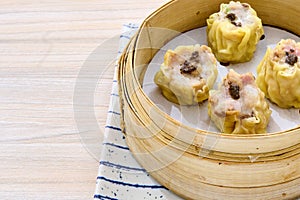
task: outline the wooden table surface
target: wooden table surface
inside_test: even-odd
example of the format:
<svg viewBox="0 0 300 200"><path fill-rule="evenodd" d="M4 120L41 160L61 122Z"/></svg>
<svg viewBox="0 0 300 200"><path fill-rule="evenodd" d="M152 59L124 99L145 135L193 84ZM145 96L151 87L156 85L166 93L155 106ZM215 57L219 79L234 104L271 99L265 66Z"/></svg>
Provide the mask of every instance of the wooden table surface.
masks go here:
<svg viewBox="0 0 300 200"><path fill-rule="evenodd" d="M0 126L1 130L0 149L0 199L57 199L61 200L70 199L77 199L84 200L93 198L103 135L111 90L113 74L113 67L109 64L117 50L117 43L122 24L131 22L139 23L152 12L167 1L155 0L129 0L125 1L117 0L108 1L100 0L75 1L65 0L48 0L44 1L30 0L25 1L17 0L0 2L0 39L1 43L0 54ZM90 69L88 65L97 66L101 74L88 73L82 69ZM102 46L111 48L103 51Z"/></svg>

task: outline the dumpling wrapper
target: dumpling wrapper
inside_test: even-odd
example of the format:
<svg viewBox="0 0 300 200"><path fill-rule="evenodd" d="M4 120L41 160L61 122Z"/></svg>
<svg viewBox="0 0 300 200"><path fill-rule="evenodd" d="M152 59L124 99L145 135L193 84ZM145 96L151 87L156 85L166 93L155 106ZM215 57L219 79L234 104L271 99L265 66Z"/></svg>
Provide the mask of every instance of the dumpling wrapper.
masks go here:
<svg viewBox="0 0 300 200"><path fill-rule="evenodd" d="M208 45L210 46L218 61L225 63L238 63L245 62L251 60L256 49L256 45L263 36L264 32L262 24L261 19L257 17L257 13L249 4L231 1L229 4L221 4L219 12L211 15L207 20L207 35Z"/></svg>
<svg viewBox="0 0 300 200"><path fill-rule="evenodd" d="M266 128L269 122L271 111L263 93L257 86L255 82L254 76L250 73L240 75L231 69L220 85L218 90L211 90L208 102L208 115L222 133L235 134L257 134L266 132Z"/></svg>
<svg viewBox="0 0 300 200"><path fill-rule="evenodd" d="M184 46L179 46L174 50L168 50L164 57L164 61L159 70L155 76L154 81L160 88L164 97L170 101L177 104L184 105L194 105L202 102L208 99L209 91L213 86L218 75L217 66L217 61L210 48L204 45L201 46L197 44L198 45Z"/></svg>
<svg viewBox="0 0 300 200"><path fill-rule="evenodd" d="M257 68L257 78L256 82L258 86L272 102L276 103L279 107L284 108L292 108L290 107L300 108L300 62L299 58L300 54L300 43L296 43L295 41L290 39L286 39L279 42L274 49L268 48L266 53L263 59L260 63Z"/></svg>

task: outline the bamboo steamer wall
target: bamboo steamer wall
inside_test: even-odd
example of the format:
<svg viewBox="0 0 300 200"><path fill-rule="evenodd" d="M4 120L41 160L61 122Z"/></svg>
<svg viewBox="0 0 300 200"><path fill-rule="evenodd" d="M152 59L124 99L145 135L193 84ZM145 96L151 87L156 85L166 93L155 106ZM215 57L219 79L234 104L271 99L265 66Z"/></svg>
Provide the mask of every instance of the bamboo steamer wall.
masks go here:
<svg viewBox="0 0 300 200"><path fill-rule="evenodd" d="M219 5L226 1L214 0L210 1L204 0L179 0L171 1L153 13L143 23L138 32L128 45L119 62L119 76L122 116L122 124L128 145L139 163L159 182L174 192L187 199L287 199L300 197L300 127L289 130L270 134L250 135L229 135L199 130L186 126L175 120L161 110L147 97L142 88L143 75L149 63L157 51L170 40L180 33L204 26L209 15L219 10ZM300 0L273 1L261 0L248 0L247 2L255 9L264 24L279 27L300 35Z"/></svg>

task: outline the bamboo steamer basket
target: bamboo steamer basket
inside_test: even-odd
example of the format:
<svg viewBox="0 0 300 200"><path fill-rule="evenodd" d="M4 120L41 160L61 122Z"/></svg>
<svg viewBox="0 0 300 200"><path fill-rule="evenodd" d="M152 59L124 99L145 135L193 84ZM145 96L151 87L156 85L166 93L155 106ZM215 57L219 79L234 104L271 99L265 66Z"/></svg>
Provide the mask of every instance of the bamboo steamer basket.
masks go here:
<svg viewBox="0 0 300 200"><path fill-rule="evenodd" d="M206 26L206 19L213 13L219 11L219 5L229 1L213 0L209 1L203 0L174 0L161 7L144 20L138 32L132 39L123 53L119 61L119 89L122 114L121 123L128 146L139 163L160 183L178 195L186 199L294 199L300 196L300 127L280 132L255 135L233 135L210 132L189 127L173 119L150 100L143 90L142 85L144 75L150 61L160 48L177 35L196 28ZM255 9L265 25L278 27L300 35L300 0L273 1L269 0L248 0L247 2Z"/></svg>

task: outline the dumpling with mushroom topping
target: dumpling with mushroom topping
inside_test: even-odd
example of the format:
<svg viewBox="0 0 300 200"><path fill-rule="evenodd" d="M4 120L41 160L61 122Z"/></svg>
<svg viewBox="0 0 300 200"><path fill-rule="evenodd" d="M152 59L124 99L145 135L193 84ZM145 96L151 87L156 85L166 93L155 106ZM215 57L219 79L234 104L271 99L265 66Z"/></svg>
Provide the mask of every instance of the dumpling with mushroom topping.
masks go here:
<svg viewBox="0 0 300 200"><path fill-rule="evenodd" d="M161 90L164 97L170 101L182 105L194 105L202 102L208 99L209 91L213 86L216 80L218 74L217 65L217 61L210 48L204 45L200 46L198 43L197 45L185 46L179 46L174 50L168 50L164 57L164 61L160 67L160 70L155 74L154 82L158 85Z"/></svg>
<svg viewBox="0 0 300 200"><path fill-rule="evenodd" d="M264 32L261 20L257 15L256 11L247 3L243 3L231 1L229 4L222 3L220 7L220 11L211 15L207 20L207 37L208 43L219 62L228 63L238 63L245 62L251 60L256 49L256 46L260 39L264 39Z"/></svg>
<svg viewBox="0 0 300 200"><path fill-rule="evenodd" d="M227 75L220 84L218 90L211 90L209 99L208 100L208 115L222 133L237 134L257 134L266 132L266 128L269 122L271 111L263 93L257 86L255 82L255 79L252 73L240 74L231 69Z"/></svg>
<svg viewBox="0 0 300 200"><path fill-rule="evenodd" d="M260 88L271 101L275 103L280 107L285 108L295 107L296 108L300 108L300 58L299 60L300 52L300 43L295 41L291 39L284 39L279 42L274 49L268 48L266 53L263 59L260 63L257 68L257 84Z"/></svg>

